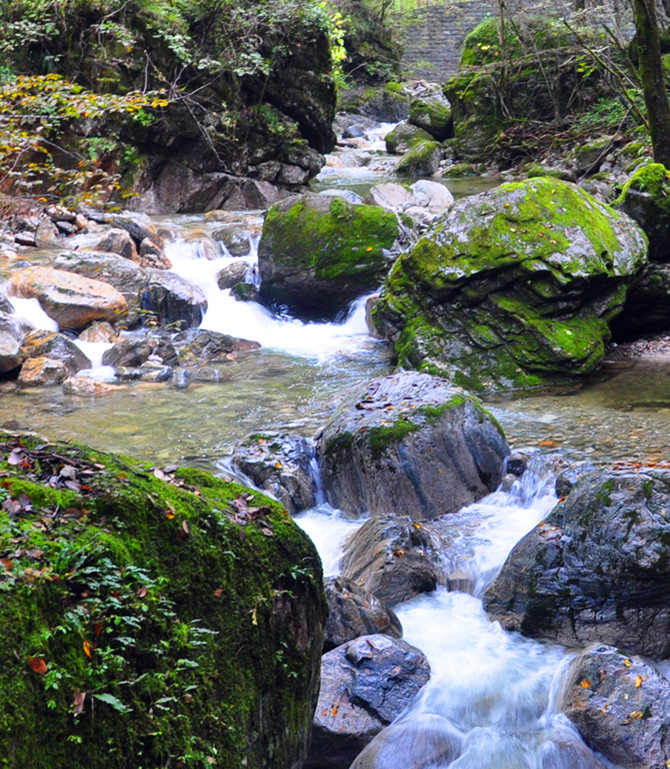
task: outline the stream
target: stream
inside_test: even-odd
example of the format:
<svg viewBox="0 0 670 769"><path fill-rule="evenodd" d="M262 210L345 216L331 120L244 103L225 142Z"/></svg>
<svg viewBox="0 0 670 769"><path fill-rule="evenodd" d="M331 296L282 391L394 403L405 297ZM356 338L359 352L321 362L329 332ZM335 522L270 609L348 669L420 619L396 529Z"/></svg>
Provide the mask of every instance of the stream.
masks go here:
<svg viewBox="0 0 670 769"><path fill-rule="evenodd" d="M555 699L572 652L505 632L485 616L480 597L501 566L512 546L550 511L555 502L551 455L557 452L571 461L659 460L670 457L670 366L650 363L607 369L578 388L561 393L535 393L492 399L486 403L501 424L513 449L532 453L531 469L507 492L499 491L453 515L454 543L449 559L450 571L461 574L465 592L440 590L398 608L405 639L426 653L432 669L432 678L401 722L408 726L398 746L406 768L446 769L595 769L598 765L567 720L555 711ZM391 371L389 347L367 334L362 297L341 323L303 323L289 317L276 317L258 304L238 302L215 284L217 271L234 260L224 249L219 259L206 259L200 252L197 238L222 224L194 215L163 217L160 222L175 234L167 249L174 271L204 290L209 306L202 327L261 342L261 351L240 355L221 369L221 382L191 384L188 389L143 382L124 384L99 399L64 393L62 389L19 389L14 381L1 384L0 425L7 430L32 430L50 437L84 442L99 449L127 454L159 464L189 464L218 473L230 473L228 459L235 444L252 431L277 430L311 436L331 414L342 390ZM296 518L319 548L327 575L337 574L342 541L363 522L348 520L324 503ZM363 189L392 177L376 136L366 150L374 160L361 167L331 167L317 182L317 189ZM461 755L451 762L419 764L412 729L419 733L428 719L435 719L464 739ZM253 251L246 259L252 272L262 218L259 213L243 212L227 218L252 232ZM39 329L50 324L36 303L20 300L14 308ZM489 178L448 184L457 195L472 194L493 185ZM88 375L109 380L110 371L97 364ZM91 359L101 358L103 347L85 349Z"/></svg>

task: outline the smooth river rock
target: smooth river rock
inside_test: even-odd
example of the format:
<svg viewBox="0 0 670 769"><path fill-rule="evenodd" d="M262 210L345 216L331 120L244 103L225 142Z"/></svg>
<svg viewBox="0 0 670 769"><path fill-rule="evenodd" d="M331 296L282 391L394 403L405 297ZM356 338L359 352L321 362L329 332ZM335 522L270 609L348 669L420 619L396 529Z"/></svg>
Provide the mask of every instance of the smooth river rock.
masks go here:
<svg viewBox="0 0 670 769"><path fill-rule="evenodd" d="M384 635L369 635L358 638L323 655L321 671L321 687L315 715L311 746L304 769L347 769L358 754L383 728L400 715L430 678L430 667L422 652L404 641Z"/></svg>
<svg viewBox="0 0 670 769"><path fill-rule="evenodd" d="M501 480L503 461L509 450L501 428L474 397L440 378L414 372L405 372L372 381L344 400L319 436L318 453L325 493L330 504L350 514L386 515L392 513L409 515L416 521L455 511L495 490Z"/></svg>
<svg viewBox="0 0 670 769"><path fill-rule="evenodd" d="M499 575L484 596L484 605L490 617L499 621L507 629L569 645L583 646L592 643L605 643L659 660L670 656L670 566L668 558L670 539L670 471L643 468L636 471L594 471L580 476L571 491L544 520L514 547Z"/></svg>
<svg viewBox="0 0 670 769"><path fill-rule="evenodd" d="M117 321L123 318L127 312L128 306L125 297L110 284L61 270L41 266L27 268L12 275L9 281L9 291L18 297L37 298L45 312L58 323L61 330L79 330L97 320Z"/></svg>

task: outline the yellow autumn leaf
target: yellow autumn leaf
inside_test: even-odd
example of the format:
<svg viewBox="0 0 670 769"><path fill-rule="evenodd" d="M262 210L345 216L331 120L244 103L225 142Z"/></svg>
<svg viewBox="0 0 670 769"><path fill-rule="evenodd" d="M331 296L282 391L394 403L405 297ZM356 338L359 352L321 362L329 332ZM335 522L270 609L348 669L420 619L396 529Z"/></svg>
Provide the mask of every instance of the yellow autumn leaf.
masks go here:
<svg viewBox="0 0 670 769"><path fill-rule="evenodd" d="M643 682L643 679L641 675L638 675L635 680L634 684L636 688L642 687L641 686Z"/></svg>
<svg viewBox="0 0 670 769"><path fill-rule="evenodd" d="M586 688L585 689L590 687L590 681L588 680L582 680L580 684L582 688Z"/></svg>

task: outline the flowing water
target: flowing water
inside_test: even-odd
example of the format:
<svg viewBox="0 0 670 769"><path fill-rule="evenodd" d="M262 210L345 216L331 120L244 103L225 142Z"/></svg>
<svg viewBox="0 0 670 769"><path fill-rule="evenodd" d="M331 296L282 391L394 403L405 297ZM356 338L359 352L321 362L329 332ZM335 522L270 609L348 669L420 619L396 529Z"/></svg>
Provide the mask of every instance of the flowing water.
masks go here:
<svg viewBox="0 0 670 769"><path fill-rule="evenodd" d="M429 656L433 677L402 721L410 731L437 721L463 745L451 762L415 765L443 769L594 769L597 765L566 720L555 712L555 699L570 652L507 633L486 618L480 598L515 542L545 516L555 502L550 463L541 452L558 451L570 460L666 459L670 457L670 366L643 364L610 371L565 394L536 393L487 403L502 425L513 448L530 451L533 469L508 492L500 491L450 517L454 532L446 566L463 592L442 590L399 608L406 638ZM175 234L168 248L174 271L201 288L209 301L202 327L261 342L263 350L241 355L220 368L220 382L193 384L186 389L147 383L122 384L100 398L66 394L60 389L19 389L13 381L1 385L0 426L16 430L32 429L55 438L70 439L163 464L188 463L218 472L228 472L228 458L235 443L252 431L276 429L312 436L330 415L342 390L390 371L389 347L369 336L364 321L364 298L341 323L308 323L273 315L256 303L239 303L216 286L216 272L235 259L223 249L215 259L207 259L200 241L221 223L190 215L160 221ZM343 539L360 525L322 503L297 519L319 547L327 575L337 573ZM381 156L377 166L371 163L361 169L337 169L319 179L321 187L370 187L390 174ZM252 278L261 216L251 213L228 214L227 221L249 229L254 247L246 261ZM17 313L38 328L55 328L35 300L12 300ZM93 365L90 375L109 380L111 372L100 365L104 345L81 344ZM411 768L415 748L398 746ZM491 179L469 184L469 193L491 185Z"/></svg>

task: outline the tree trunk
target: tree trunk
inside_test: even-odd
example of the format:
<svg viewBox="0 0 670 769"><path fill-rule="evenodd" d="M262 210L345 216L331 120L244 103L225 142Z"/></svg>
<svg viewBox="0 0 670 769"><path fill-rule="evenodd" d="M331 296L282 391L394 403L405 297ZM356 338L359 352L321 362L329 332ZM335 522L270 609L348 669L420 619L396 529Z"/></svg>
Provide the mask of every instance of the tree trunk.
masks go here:
<svg viewBox="0 0 670 769"><path fill-rule="evenodd" d="M654 0L632 0L639 55L639 68L652 142L654 160L670 169L670 106L663 75L659 36L659 31Z"/></svg>

